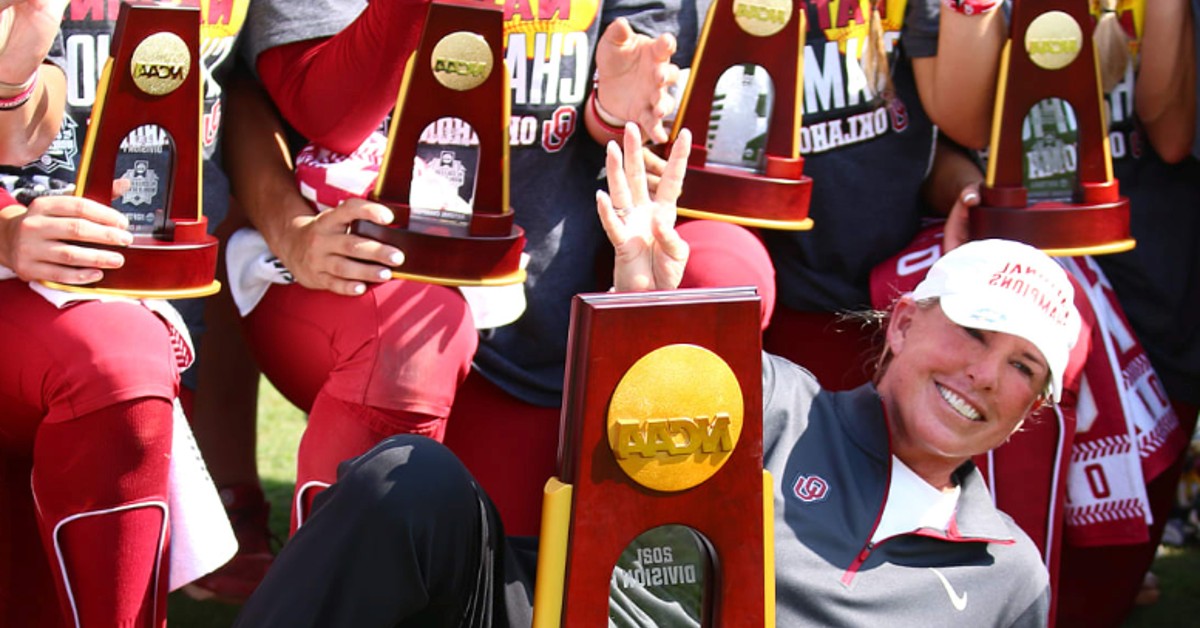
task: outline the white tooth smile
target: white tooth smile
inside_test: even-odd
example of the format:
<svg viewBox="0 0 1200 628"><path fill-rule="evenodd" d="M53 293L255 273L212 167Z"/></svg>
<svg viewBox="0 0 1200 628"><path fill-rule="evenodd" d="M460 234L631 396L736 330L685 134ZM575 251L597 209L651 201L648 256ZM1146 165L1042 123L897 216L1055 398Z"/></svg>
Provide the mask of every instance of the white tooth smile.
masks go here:
<svg viewBox="0 0 1200 628"><path fill-rule="evenodd" d="M965 418L971 421L981 421L982 417L978 411L964 399L952 391L940 385L936 385L941 396L954 410Z"/></svg>

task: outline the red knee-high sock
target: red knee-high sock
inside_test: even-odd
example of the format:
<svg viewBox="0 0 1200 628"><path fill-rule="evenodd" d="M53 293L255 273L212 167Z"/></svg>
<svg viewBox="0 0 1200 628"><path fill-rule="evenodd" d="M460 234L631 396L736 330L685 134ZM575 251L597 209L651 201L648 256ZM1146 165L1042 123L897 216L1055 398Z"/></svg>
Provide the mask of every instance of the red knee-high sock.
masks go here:
<svg viewBox="0 0 1200 628"><path fill-rule="evenodd" d="M41 425L34 448L33 485L43 540L56 580L66 625L130 627L165 626L167 581L167 487L172 430L172 404L165 399L147 398L120 403L74 419Z"/></svg>
<svg viewBox="0 0 1200 628"><path fill-rule="evenodd" d="M396 410L386 410L339 400L323 392L316 397L298 452L296 487L291 518L291 534L295 531L311 511L312 501L322 490L336 480L337 467L343 461L366 452L386 437L404 433L421 434L439 441L443 440L446 418Z"/></svg>

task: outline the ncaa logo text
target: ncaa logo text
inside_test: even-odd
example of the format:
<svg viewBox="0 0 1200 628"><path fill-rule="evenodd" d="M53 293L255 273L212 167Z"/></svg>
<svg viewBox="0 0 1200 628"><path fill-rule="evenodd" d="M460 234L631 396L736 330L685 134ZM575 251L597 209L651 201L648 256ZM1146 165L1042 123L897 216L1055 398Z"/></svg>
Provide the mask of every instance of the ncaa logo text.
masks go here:
<svg viewBox="0 0 1200 628"><path fill-rule="evenodd" d="M801 500L805 502L815 502L823 500L827 495L829 490L829 486L826 480L816 475L808 476L801 475L796 480L793 487L793 493Z"/></svg>

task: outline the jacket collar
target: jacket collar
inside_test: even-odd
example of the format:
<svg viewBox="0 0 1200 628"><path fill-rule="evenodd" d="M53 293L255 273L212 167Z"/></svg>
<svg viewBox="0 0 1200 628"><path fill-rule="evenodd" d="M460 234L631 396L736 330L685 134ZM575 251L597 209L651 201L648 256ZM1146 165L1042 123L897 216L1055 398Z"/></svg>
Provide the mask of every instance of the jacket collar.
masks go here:
<svg viewBox="0 0 1200 628"><path fill-rule="evenodd" d="M946 533L930 530L924 535L955 541L983 541L1009 544L1015 542L1013 535L1001 514L996 509L983 477L972 461L968 460L955 470L953 475L961 490L955 514ZM831 393L836 416L844 431L859 448L885 468L890 468L891 453L890 434L885 417L883 404L873 384L868 383L853 390Z"/></svg>

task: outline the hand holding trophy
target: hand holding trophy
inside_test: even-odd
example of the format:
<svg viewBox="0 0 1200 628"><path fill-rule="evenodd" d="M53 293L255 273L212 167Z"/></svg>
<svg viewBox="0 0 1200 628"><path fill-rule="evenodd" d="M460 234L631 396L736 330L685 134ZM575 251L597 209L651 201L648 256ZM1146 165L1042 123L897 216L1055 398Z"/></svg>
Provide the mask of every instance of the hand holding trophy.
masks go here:
<svg viewBox="0 0 1200 628"><path fill-rule="evenodd" d="M510 105L502 46L502 14L498 8L441 1L432 3L419 46L408 60L396 103L386 151L371 199L390 208L395 218L388 226L362 220L352 223L350 232L397 247L404 255L403 265L393 269L393 276L449 286L490 286L523 283L526 272L519 266L525 231L514 224L514 213L509 204L509 146L507 134ZM479 138L473 210L468 217L441 209L420 207L412 196L413 166L420 137L428 125L450 116L468 124Z"/></svg>
<svg viewBox="0 0 1200 628"><path fill-rule="evenodd" d="M113 52L102 74L77 180L76 195L95 204L112 205L124 215L117 223L127 225L133 236L114 243L94 238L82 239L89 247L113 251L104 258L111 262L119 254L124 262L117 267L105 262L101 280L85 286L46 282L51 288L142 298L183 298L208 296L221 287L215 279L217 239L207 233L207 220L201 213L201 99L199 62L200 10L175 7L122 4L113 40Z"/></svg>
<svg viewBox="0 0 1200 628"><path fill-rule="evenodd" d="M10 269L22 280L51 282L73 285L94 283L101 280L107 270L121 268L126 258L117 251L133 243L133 234L128 231L129 221L121 212L88 199L60 196L46 196L33 199L24 213L14 219L0 235L4 241L0 251L8 251L8 257L0 256L0 264Z"/></svg>
<svg viewBox="0 0 1200 628"><path fill-rule="evenodd" d="M624 150L609 142L606 165L609 193L597 192L597 212L615 250L614 293L577 295L573 301L557 474L545 484L533 621L536 628L598 624L632 612L654 625L774 626L773 494L770 474L762 469L761 341L758 331L759 298L752 287L677 290L689 248L675 231L675 204L684 181L691 138L685 128L674 145L654 195L649 194L640 131L631 121L624 128Z"/></svg>

